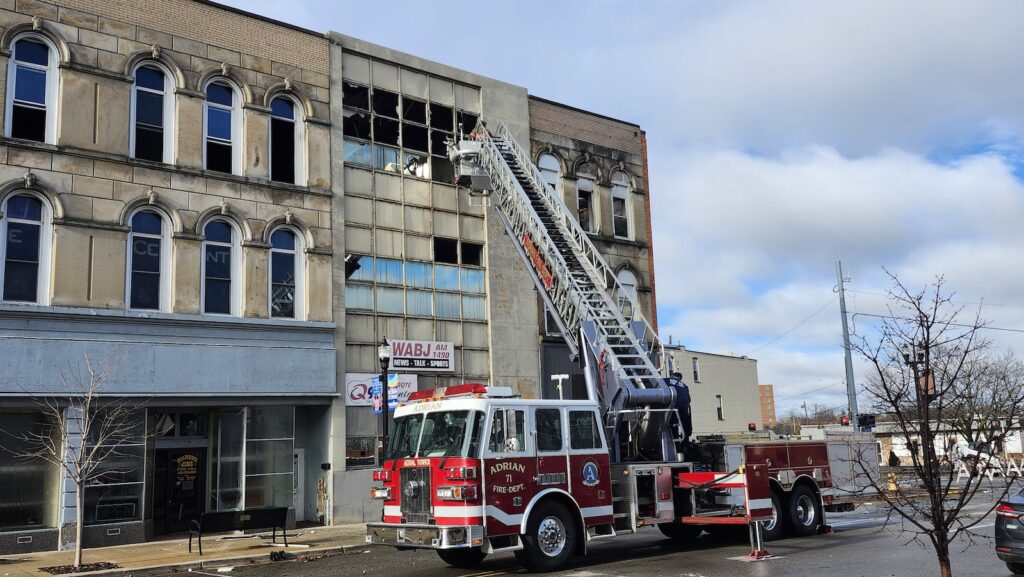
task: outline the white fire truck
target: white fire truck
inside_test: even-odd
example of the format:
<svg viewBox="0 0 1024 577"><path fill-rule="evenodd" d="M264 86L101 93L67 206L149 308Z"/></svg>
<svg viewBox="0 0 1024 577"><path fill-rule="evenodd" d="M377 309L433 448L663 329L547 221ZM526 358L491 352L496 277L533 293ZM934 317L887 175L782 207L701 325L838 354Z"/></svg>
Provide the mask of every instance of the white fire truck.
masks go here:
<svg viewBox="0 0 1024 577"><path fill-rule="evenodd" d="M616 280L616 275L504 125L493 133L482 125L450 148L459 184L488 199L506 228L575 358L584 366L588 392L587 400L529 400L516 397L510 389L467 384L417 392L395 410L394 429L370 495L383 501L382 522L367 524L367 542L406 548L433 548L446 563L461 567L475 566L489 553L511 551L530 570L555 570L595 541L655 526L672 539L694 539L702 532L730 526L749 527L755 555L764 553L761 541L789 534L808 535L825 530L824 508L858 492L849 455L877 455L872 442L868 452L846 441L843 448L830 441L732 442L724 439L694 443L684 437L675 405L675 390L666 384L664 354L654 331Z"/></svg>

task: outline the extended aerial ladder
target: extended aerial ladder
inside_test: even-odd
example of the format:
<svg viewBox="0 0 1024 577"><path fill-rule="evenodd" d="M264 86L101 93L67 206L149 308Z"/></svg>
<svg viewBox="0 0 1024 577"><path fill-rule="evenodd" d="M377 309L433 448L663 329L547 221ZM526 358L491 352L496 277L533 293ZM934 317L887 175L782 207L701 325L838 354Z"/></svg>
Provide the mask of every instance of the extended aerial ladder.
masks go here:
<svg viewBox="0 0 1024 577"><path fill-rule="evenodd" d="M684 439L679 431L674 390L665 381L665 354L655 332L638 307L633 294L618 283L614 270L608 265L555 190L545 182L536 166L502 122L493 134L483 122L471 134L450 145L449 154L456 167L457 183L470 189L471 194L488 198L516 247L573 355L584 363L589 397L601 406L613 462L674 461Z"/></svg>

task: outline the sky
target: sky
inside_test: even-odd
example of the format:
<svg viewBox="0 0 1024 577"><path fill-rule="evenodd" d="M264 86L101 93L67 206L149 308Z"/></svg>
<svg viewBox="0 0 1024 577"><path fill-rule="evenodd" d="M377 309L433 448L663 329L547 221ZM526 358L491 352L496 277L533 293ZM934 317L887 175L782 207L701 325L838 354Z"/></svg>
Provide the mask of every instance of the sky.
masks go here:
<svg viewBox="0 0 1024 577"><path fill-rule="evenodd" d="M802 405L842 409L846 404L840 309L836 293L836 261L843 262L851 329L865 335L885 312L891 272L909 287L921 288L941 274L967 318L980 310L995 350L1024 351L1024 116L1024 3L1011 1L735 1L613 0L388 2L386 7L347 0L231 1L227 4L312 29L335 31L528 88L530 94L639 124L648 134L659 329L663 338L696 350L757 358L760 383L774 383L778 415ZM855 382L861 383L869 371L855 358Z"/></svg>

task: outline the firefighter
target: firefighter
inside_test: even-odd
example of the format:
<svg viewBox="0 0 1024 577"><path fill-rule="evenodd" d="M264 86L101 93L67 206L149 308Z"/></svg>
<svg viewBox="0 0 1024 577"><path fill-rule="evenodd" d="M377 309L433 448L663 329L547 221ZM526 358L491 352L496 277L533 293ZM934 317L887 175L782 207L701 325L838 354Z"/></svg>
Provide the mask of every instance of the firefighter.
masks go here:
<svg viewBox="0 0 1024 577"><path fill-rule="evenodd" d="M692 432L691 400L689 390L687 386L682 379L682 374L679 372L673 372L667 383L676 389L676 409L681 421L685 442L689 443Z"/></svg>

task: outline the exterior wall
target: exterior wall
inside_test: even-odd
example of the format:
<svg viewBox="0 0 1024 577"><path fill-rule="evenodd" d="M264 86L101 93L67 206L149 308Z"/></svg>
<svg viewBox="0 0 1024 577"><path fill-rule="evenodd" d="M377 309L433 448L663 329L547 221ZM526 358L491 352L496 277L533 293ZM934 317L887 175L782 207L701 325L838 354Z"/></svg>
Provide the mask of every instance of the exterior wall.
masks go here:
<svg viewBox="0 0 1024 577"><path fill-rule="evenodd" d="M534 97L530 97L530 147L533 160L537 162L541 155L551 155L558 159L560 167L559 184L564 204L579 218L577 196L577 171L584 163L596 168L597 179L592 201L594 217L590 239L611 267L616 271L629 270L637 277L637 301L643 315L656 328L655 295L647 181L646 147L641 129L635 125ZM586 398L582 370L569 360L569 350L562 339L545 326L542 301L538 295L538 331L543 337L545 351L542 364L542 386L545 398L559 397L549 375L570 373L574 397ZM614 171L621 171L628 175L631 185L629 193L631 239L617 237L613 234L611 176Z"/></svg>
<svg viewBox="0 0 1024 577"><path fill-rule="evenodd" d="M761 414L761 422L763 428L769 428L774 426L777 422L775 409L774 386L771 384L759 384L759 391Z"/></svg>
<svg viewBox="0 0 1024 577"><path fill-rule="evenodd" d="M756 360L747 358L693 351L680 347L670 347L668 349L674 369L682 374L684 382L688 385L692 401L691 408L695 434L712 434L742 432L748 431L748 423L759 423L761 418L759 398ZM719 420L716 400L717 395L722 396L723 418ZM699 378L695 379L692 368L692 360L697 359Z"/></svg>
<svg viewBox="0 0 1024 577"><path fill-rule="evenodd" d="M418 374L420 389L473 380L513 388L526 397L538 397L538 340L536 330L536 302L531 283L499 221L461 191L439 179L424 178L382 166L366 166L353 162L335 162L334 253L379 258L435 266L441 262L431 245L436 236L484 246L482 267L458 265L471 270L482 268L485 274L486 318L446 318L441 315L405 314L357 307L346 296L345 286L391 290L396 288L358 275L347 281L340 266L334 272L337 366L339 387L344 387L345 373L379 373L376 345L382 338L451 341L456 345L455 373ZM524 143L528 122L526 90L332 32L332 117L335 127L345 124L344 83L350 83L448 107L478 116L489 123L505 122ZM379 504L366 502L364 490L369 476L365 465L348 465L346 457L368 448L379 431L379 418L366 407L345 407L340 400L334 411L335 440L334 519L339 522L372 520L379 517ZM336 129L332 134L332 153L344 159L346 134ZM479 294L460 290L457 294L475 299Z"/></svg>
<svg viewBox="0 0 1024 577"><path fill-rule="evenodd" d="M32 408L24 392L37 395L61 390L61 372L81 370L85 353L93 360L113 358L116 367L101 391L142 398L148 407L182 406L210 410L272 403L283 406L316 405L315 418L296 422L295 446L329 446L329 400L336 394L332 313L332 188L330 158L329 46L325 36L200 1L174 0L143 6L126 0L20 0L0 3L0 66L7 72L15 33L43 34L56 47L57 102L47 102L56 118L56 140L47 144L0 137L0 201L25 190L46 199L53 216L46 298L38 304L0 303L0 358L14 359L0 375L3 407ZM169 252L169 305L158 311L126 308L129 217L139 207L160 211L172 233L160 250ZM151 162L130 157L134 65L154 61L169 72L175 88L166 94L173 104L171 163ZM231 282L241 286L239 316L201 314L203 223L214 215L234 221L242 238L235 258L241 263ZM205 82L216 77L238 86L241 164L235 175L203 170ZM269 319L269 232L278 225L291 225L305 244L296 261L305 273L305 319ZM281 93L294 100L300 113L304 170L298 184L269 180L270 100ZM152 497L149 493L147 512L135 521L86 527L87 546L139 541L152 534ZM36 531L31 547L72 546L75 506L62 506L55 528ZM316 483L325 456L307 451L306 486L305 511L316 510ZM22 551L15 538L25 532L0 532L0 553ZM75 488L64 481L58 495L62 504L74 504ZM147 489L152 493L152 442L146 454ZM8 83L0 83L5 98Z"/></svg>

